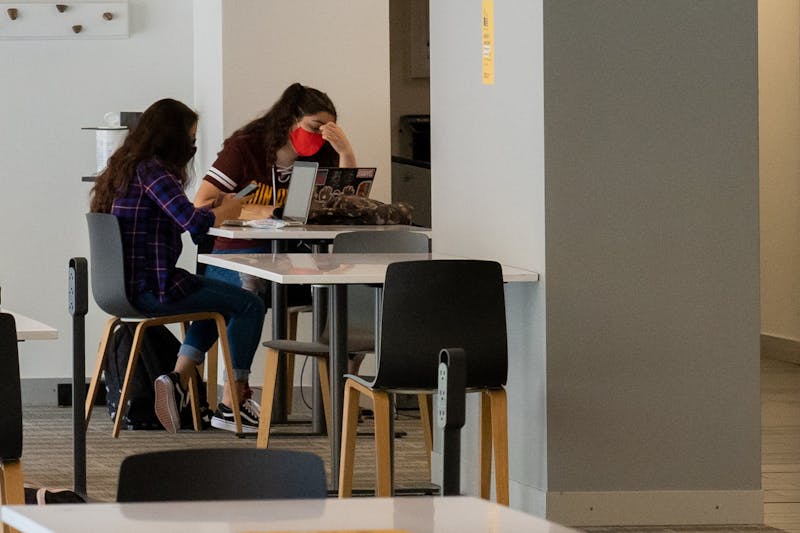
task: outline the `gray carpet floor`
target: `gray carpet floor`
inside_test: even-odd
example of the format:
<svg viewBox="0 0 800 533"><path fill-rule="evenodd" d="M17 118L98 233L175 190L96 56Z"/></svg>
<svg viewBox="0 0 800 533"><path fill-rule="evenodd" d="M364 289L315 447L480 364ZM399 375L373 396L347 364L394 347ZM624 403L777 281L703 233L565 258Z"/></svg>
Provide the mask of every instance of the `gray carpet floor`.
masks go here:
<svg viewBox="0 0 800 533"><path fill-rule="evenodd" d="M197 432L184 430L172 436L163 431L123 431L118 439L111 438L111 423L104 405L94 411L87 435L87 486L89 498L93 501L115 501L119 464L125 456L154 450L223 447L255 447L255 438L238 438L230 433L214 429ZM24 406L24 472L26 483L36 486L71 488L73 479L72 456L72 416L70 408L32 406ZM432 489L420 426L415 410L400 414L395 423L395 430L407 433L404 437L397 439L395 444L396 488L408 490L415 489ZM780 530L760 525L736 526L626 527L590 527L582 530L592 533L698 533L720 532L774 533ZM307 451L317 454L324 460L329 475L330 455L327 436L272 436L269 448ZM364 435L357 440L354 488L366 491L374 488L374 449L372 437ZM274 427L275 432L306 432L310 427L307 423ZM367 418L359 426L359 432L369 432L372 428L371 420ZM309 414L300 412L292 418L306 418Z"/></svg>

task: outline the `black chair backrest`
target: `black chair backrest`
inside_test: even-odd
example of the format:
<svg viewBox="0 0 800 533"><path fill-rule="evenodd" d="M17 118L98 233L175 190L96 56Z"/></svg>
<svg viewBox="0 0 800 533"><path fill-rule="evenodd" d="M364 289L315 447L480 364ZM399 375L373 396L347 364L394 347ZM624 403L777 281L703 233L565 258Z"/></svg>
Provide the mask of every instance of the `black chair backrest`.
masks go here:
<svg viewBox="0 0 800 533"><path fill-rule="evenodd" d="M388 266L384 286L380 350L378 356L378 368L374 388L416 388L433 389L437 388L438 356L442 348L464 348L466 355L467 387L498 387L506 383L508 365L504 294L501 267L497 262L466 260L430 260L392 263Z"/></svg>
<svg viewBox="0 0 800 533"><path fill-rule="evenodd" d="M21 392L16 327L14 317L7 313L0 313L0 460L10 460L22 458L22 415Z"/></svg>
<svg viewBox="0 0 800 533"><path fill-rule="evenodd" d="M333 253L429 253L429 239L426 234L400 230L394 231L357 231L338 234L334 239L332 249ZM350 286L348 290L348 331L352 334L357 334L370 337L374 336L375 322L375 289L364 286Z"/></svg>
<svg viewBox="0 0 800 533"><path fill-rule="evenodd" d="M226 448L222 449L190 449L162 451L129 456L124 459L120 468L117 502L145 502L168 501L320 498L327 497L327 486L323 461L316 455L306 452L249 448L245 449Z"/></svg>
<svg viewBox="0 0 800 533"><path fill-rule="evenodd" d="M430 248L429 239L426 234L403 230L393 230L389 231L358 231L343 233L336 236L333 243L333 251L337 253L428 253Z"/></svg>
<svg viewBox="0 0 800 533"><path fill-rule="evenodd" d="M118 220L115 215L104 213L86 213L89 233L90 253L89 267L90 265L92 294L98 306L109 315L120 317L142 317L142 314L129 302L126 292L122 238Z"/></svg>

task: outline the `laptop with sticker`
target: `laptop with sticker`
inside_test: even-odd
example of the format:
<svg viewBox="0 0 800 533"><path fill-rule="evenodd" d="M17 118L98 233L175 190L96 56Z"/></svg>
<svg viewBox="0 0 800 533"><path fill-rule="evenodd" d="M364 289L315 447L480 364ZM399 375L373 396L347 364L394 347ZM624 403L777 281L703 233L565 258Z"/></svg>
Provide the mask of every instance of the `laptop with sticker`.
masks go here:
<svg viewBox="0 0 800 533"><path fill-rule="evenodd" d="M322 206L331 198L341 195L356 195L368 198L377 169L373 167L346 168L334 167L336 168L319 168L316 175L316 183L313 196L313 202L315 206Z"/></svg>

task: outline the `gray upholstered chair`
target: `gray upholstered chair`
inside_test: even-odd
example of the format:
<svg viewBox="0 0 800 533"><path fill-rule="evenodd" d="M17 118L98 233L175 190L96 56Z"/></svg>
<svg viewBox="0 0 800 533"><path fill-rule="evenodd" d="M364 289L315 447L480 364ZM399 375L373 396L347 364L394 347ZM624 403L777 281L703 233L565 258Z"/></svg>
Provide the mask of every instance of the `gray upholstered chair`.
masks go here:
<svg viewBox="0 0 800 533"><path fill-rule="evenodd" d="M146 316L133 306L126 295L122 241L119 223L114 215L102 213L88 213L86 217L89 231L91 284L93 296L98 306L111 317L107 322L102 335L85 405L85 420L88 425L100 382L107 348L116 328L124 322L132 322L137 324L111 436L118 437L127 404L130 383L135 370L145 329L152 326L168 324L182 324L184 331L190 322L198 320L215 320L217 327L225 366L231 390L237 390L229 350L226 325L223 315L213 312L202 312L176 315ZM197 381L193 377L190 381L190 393L195 431L200 429ZM232 407L238 432L241 433L241 421L238 404L234 401Z"/></svg>

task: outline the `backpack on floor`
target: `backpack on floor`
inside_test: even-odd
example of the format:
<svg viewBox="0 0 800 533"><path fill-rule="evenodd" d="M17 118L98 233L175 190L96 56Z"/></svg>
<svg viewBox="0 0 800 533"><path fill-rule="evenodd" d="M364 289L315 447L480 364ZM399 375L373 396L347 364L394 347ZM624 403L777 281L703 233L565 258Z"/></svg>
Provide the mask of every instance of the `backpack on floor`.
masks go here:
<svg viewBox="0 0 800 533"><path fill-rule="evenodd" d="M137 430L163 429L155 414L154 405L155 400L154 383L156 378L173 370L176 362L180 342L164 325L146 328L135 372L130 386L127 411L122 422L122 428ZM117 411L136 324L123 323L117 330L107 348L104 371L108 411L113 420ZM200 400L202 422L204 428L210 426L211 411L208 406L205 387L198 373L198 389ZM181 428L193 428L191 410L188 405L181 413Z"/></svg>

